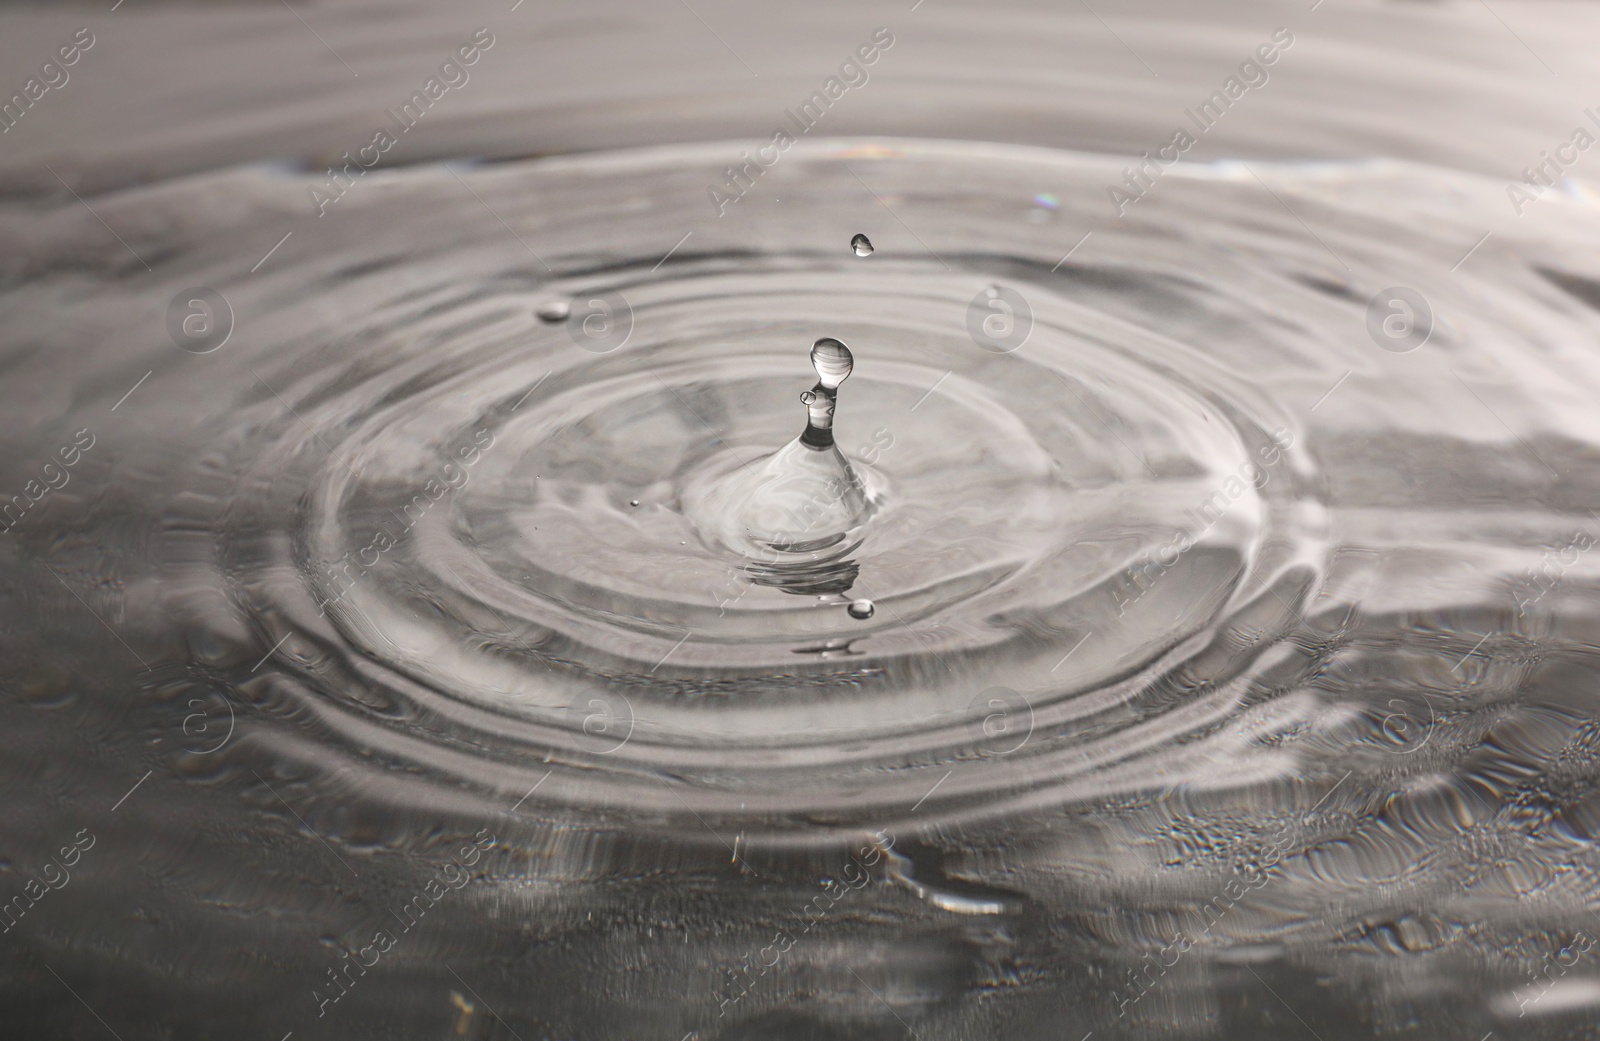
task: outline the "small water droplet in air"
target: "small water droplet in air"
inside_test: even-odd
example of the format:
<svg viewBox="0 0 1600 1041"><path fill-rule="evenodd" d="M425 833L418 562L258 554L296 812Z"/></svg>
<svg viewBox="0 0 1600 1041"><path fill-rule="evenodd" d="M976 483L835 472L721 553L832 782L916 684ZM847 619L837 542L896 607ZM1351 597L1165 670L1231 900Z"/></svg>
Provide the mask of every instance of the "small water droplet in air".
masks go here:
<svg viewBox="0 0 1600 1041"><path fill-rule="evenodd" d="M871 255L874 251L874 247L869 238L864 234L858 233L851 239L851 246L853 250L858 257L865 257Z"/></svg>
<svg viewBox="0 0 1600 1041"><path fill-rule="evenodd" d="M828 336L815 341L810 357L822 387L829 390L837 389L844 380L850 375L853 368L853 357L848 347L840 340Z"/></svg>
<svg viewBox="0 0 1600 1041"><path fill-rule="evenodd" d="M803 404L810 405L816 400L816 394L812 391L809 390L801 392L800 399Z"/></svg>
<svg viewBox="0 0 1600 1041"><path fill-rule="evenodd" d="M865 620L871 618L875 612L875 606L870 599L858 599L850 603L847 610L850 616L859 620Z"/></svg>
<svg viewBox="0 0 1600 1041"><path fill-rule="evenodd" d="M630 501L630 506L634 507L638 507L640 505L640 501L635 499Z"/></svg>
<svg viewBox="0 0 1600 1041"><path fill-rule="evenodd" d="M564 300L558 300L545 303L536 308L535 313L538 318L547 323L558 323L566 321L570 314L570 304Z"/></svg>

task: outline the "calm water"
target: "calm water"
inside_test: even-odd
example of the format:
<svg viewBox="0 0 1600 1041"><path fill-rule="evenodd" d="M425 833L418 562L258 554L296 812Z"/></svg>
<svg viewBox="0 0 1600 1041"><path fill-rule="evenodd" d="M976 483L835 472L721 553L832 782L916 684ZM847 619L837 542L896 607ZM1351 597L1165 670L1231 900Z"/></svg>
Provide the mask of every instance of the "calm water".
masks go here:
<svg viewBox="0 0 1600 1041"><path fill-rule="evenodd" d="M1418 3L827 6L129 3L4 10L5 88L25 95L0 120L0 794L0 1036L24 1038L945 1039L1583 1037L1600 1016L1600 726L1596 726L1600 288L1598 15L1588 4ZM855 355L832 416L807 351L828 336ZM810 418L831 428L843 459L790 445Z"/></svg>

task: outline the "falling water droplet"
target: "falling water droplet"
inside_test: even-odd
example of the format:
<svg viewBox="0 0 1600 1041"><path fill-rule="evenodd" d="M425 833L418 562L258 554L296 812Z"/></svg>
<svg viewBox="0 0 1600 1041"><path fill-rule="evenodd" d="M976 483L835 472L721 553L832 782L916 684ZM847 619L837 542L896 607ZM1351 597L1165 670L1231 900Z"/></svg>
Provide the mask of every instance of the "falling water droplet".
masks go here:
<svg viewBox="0 0 1600 1041"><path fill-rule="evenodd" d="M630 506L634 507L638 507L640 505L640 501L636 499L630 501Z"/></svg>
<svg viewBox="0 0 1600 1041"><path fill-rule="evenodd" d="M536 308L535 314L541 321L552 324L566 321L570 314L570 304L564 300L557 300L545 303Z"/></svg>
<svg viewBox="0 0 1600 1041"><path fill-rule="evenodd" d="M851 246L855 253L859 257L865 257L871 255L874 251L874 247L870 240L865 234L858 233L851 239Z"/></svg>
<svg viewBox="0 0 1600 1041"><path fill-rule="evenodd" d="M810 357L814 368L818 374L821 387L827 390L836 390L851 373L853 368L853 357L848 347L840 340L828 336L815 341Z"/></svg>
<svg viewBox="0 0 1600 1041"><path fill-rule="evenodd" d="M859 620L865 620L871 618L875 612L875 605L870 599L858 599L851 602L847 608L848 615Z"/></svg>

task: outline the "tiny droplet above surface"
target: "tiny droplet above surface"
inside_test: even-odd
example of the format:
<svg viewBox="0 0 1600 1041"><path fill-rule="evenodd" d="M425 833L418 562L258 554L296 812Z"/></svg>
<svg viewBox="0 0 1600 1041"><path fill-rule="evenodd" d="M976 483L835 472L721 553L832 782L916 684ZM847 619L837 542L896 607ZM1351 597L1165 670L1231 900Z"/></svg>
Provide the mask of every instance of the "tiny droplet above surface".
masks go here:
<svg viewBox="0 0 1600 1041"><path fill-rule="evenodd" d="M542 321L553 324L566 321L570 314L570 304L564 300L558 300L541 304L535 311L536 316Z"/></svg>
<svg viewBox="0 0 1600 1041"><path fill-rule="evenodd" d="M842 382L850 375L853 368L853 357L848 347L840 340L828 336L815 341L810 357L822 386L829 390L837 389Z"/></svg>
<svg viewBox="0 0 1600 1041"><path fill-rule="evenodd" d="M847 611L850 616L859 620L865 620L871 618L875 611L875 606L870 599L858 599L848 604Z"/></svg>
<svg viewBox="0 0 1600 1041"><path fill-rule="evenodd" d="M855 254L859 257L865 257L871 255L874 251L874 247L870 240L865 234L857 233L852 239L850 244Z"/></svg>
<svg viewBox="0 0 1600 1041"><path fill-rule="evenodd" d="M630 501L630 506L637 507L641 504L639 500L635 499Z"/></svg>

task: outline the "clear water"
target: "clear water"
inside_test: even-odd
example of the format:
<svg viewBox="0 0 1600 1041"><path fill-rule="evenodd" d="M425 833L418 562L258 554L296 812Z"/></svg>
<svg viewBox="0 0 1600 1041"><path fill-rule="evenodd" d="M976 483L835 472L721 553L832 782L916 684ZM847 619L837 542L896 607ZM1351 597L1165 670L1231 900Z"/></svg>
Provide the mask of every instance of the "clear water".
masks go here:
<svg viewBox="0 0 1600 1041"><path fill-rule="evenodd" d="M0 49L24 78L85 24L97 41L1 139L0 396L0 575L0 956L7 1037L641 1039L1584 1037L1600 1012L1596 678L1600 226L1582 155L1530 202L1507 186L1574 137L1600 87L1587 47L1596 17L1586 5L1369 4L959 8L929 0L913 9L648 7L180 5L7 11ZM790 114L875 38L876 58L810 129ZM476 40L476 59L420 119L394 115L441 63ZM386 126L397 140L366 173L329 177L325 168ZM806 352L826 337L851 345L850 379L818 383ZM1213 127L1196 106L1234 74L1252 82ZM843 462L824 452L784 456L806 424L830 430Z"/></svg>

